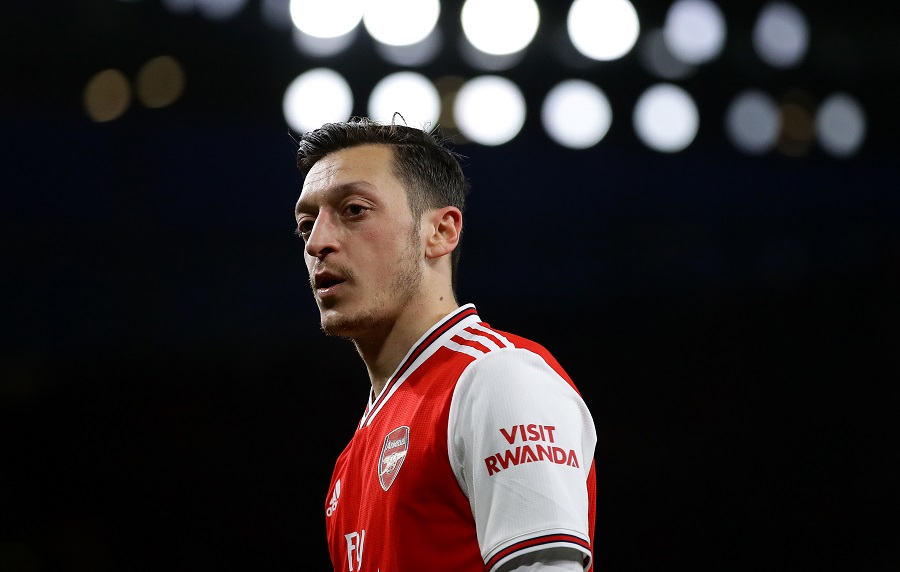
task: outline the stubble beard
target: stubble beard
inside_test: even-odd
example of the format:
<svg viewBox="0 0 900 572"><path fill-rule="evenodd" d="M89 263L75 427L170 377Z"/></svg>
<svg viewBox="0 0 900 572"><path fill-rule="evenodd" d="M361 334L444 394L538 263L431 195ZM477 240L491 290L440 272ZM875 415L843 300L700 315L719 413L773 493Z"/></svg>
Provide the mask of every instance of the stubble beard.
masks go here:
<svg viewBox="0 0 900 572"><path fill-rule="evenodd" d="M393 326L399 314L420 292L423 280L423 276L419 258L419 240L418 229L414 227L412 235L394 265L397 271L388 288L382 291L373 293L361 309L352 314L342 314L332 315L327 321L323 318L320 325L323 332L327 335L353 340L366 335L389 331Z"/></svg>

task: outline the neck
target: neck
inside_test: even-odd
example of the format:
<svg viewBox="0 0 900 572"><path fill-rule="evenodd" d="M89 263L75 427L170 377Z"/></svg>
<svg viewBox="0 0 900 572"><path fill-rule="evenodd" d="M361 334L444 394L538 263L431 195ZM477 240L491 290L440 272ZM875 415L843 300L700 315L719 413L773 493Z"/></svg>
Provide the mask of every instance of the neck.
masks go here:
<svg viewBox="0 0 900 572"><path fill-rule="evenodd" d="M443 296L429 303L422 301L409 304L388 329L370 336L361 336L354 339L354 343L359 354L365 363L367 368L375 397L379 396L392 375L414 344L433 326L459 306L452 296Z"/></svg>

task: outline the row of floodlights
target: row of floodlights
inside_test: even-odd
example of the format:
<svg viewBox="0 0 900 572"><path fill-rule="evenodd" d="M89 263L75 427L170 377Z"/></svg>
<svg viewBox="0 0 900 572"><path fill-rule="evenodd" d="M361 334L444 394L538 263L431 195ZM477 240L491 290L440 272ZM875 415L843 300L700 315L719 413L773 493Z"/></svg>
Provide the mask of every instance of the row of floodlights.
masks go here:
<svg viewBox="0 0 900 572"><path fill-rule="evenodd" d="M282 0L288 3L291 22L298 32L297 45L314 55L332 55L347 46L359 23L378 44L395 47L410 46L408 52L384 51L385 56L404 54L397 63L416 63L414 54L433 54L432 43L440 8L439 0L386 0L378 1L344 0L326 3L318 0ZM487 56L509 56L523 51L533 42L540 23L540 9L535 0L465 0L459 14L462 32L469 45ZM567 38L581 55L593 60L604 61L619 59L631 51L639 37L641 26L637 10L629 0L575 0L569 4L566 21ZM712 0L675 0L668 8L661 32L668 51L684 65L706 64L720 55L724 48L727 32L727 23L723 10ZM809 24L803 12L793 4L785 1L770 1L759 9L753 30L752 43L761 59L776 67L789 67L801 62L806 53L809 40ZM331 41L317 43L310 38ZM334 40L346 37L344 42Z"/></svg>
<svg viewBox="0 0 900 572"><path fill-rule="evenodd" d="M455 130L470 142L490 146L506 144L517 136L526 122L525 95L511 80L492 74L469 79L449 75L433 82L417 72L405 71L385 76L368 95L367 115L382 122L396 121L396 112L409 125L427 128L438 125L445 130ZM865 141L866 119L862 106L854 97L840 92L831 94L814 106L810 98L795 97L778 100L760 90L746 90L736 95L730 104L724 122L725 132L737 149L750 154L764 154L775 147L789 155L802 155L815 138L823 150L837 157L853 156ZM87 117L97 122L109 122L122 116L136 97L146 108L161 108L174 104L185 91L185 72L177 59L164 55L145 62L132 82L118 69L101 70L86 83L82 98ZM588 149L603 141L612 125L615 114L603 89L586 80L572 79L555 84L545 95L541 107L541 123L547 135L559 145L573 149ZM700 123L700 111L688 91L671 83L659 83L642 92L632 111L631 123L638 138L652 150L670 153L685 149L696 139ZM282 101L284 118L291 129L302 133L327 122L347 119L355 108L351 86L336 70L318 67L301 74L285 90Z"/></svg>
<svg viewBox="0 0 900 572"><path fill-rule="evenodd" d="M520 88L508 78L489 74L467 79L451 76L432 81L417 72L405 71L390 74L378 82L368 96L367 116L383 122L396 121L397 112L408 125L426 128L436 125L457 131L470 142L488 146L498 146L512 141L524 127L526 119L526 99ZM867 127L863 107L853 96L841 92L831 93L814 107L809 98L789 97L781 102L760 90L746 90L736 95L730 103L724 122L725 132L736 148L749 154L762 154L776 148L790 155L802 155L815 138L823 150L836 157L854 156L864 141ZM614 114L606 93L594 83L579 79L570 79L554 85L543 97L540 118L544 131L557 144L573 149L586 149L595 146L605 138L614 121ZM637 100L630 115L635 135L649 148L666 154L681 151L693 143L699 131L701 113L694 99L684 88L664 81L648 87ZM290 128L302 134L327 122L347 119L354 111L354 98L350 85L341 74L331 68L315 68L300 74L285 90L282 102L284 117Z"/></svg>
<svg viewBox="0 0 900 572"><path fill-rule="evenodd" d="M358 29L364 29L375 41L386 58L399 65L424 65L438 53L441 31L437 25L442 7L441 0L260 0L262 18L272 27L294 29L296 46L309 55L333 56L348 48ZM497 70L518 60L503 57L522 53L533 41L541 24L541 9L537 0L464 0L459 11L458 18L465 40L477 53L468 55L473 64ZM641 21L637 10L630 0L574 0L568 3L565 26L567 39L580 54L593 60L606 61L621 58L632 50L641 31ZM674 0L668 8L660 31L668 50L681 64L690 66L707 63L720 55L725 45L728 29L725 13L714 0ZM810 28L805 14L793 3L782 0L768 0L757 12L752 34L752 43L761 60L775 67L784 68L796 65L803 60L809 44ZM248 0L160 0L173 13L199 12L211 19L222 20L235 16L245 8ZM478 54L485 55L501 59L479 59Z"/></svg>

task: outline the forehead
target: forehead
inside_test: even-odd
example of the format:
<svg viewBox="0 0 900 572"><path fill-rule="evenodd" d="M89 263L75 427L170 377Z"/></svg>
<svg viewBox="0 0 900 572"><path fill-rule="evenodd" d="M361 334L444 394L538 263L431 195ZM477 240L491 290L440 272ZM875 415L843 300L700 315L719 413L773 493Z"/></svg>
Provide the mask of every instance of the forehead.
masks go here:
<svg viewBox="0 0 900 572"><path fill-rule="evenodd" d="M385 145L361 145L339 150L327 155L315 163L305 177L300 200L312 200L333 190L349 186L356 186L369 188L373 191L384 193L394 193L398 190L403 191L402 186L394 174L392 149Z"/></svg>

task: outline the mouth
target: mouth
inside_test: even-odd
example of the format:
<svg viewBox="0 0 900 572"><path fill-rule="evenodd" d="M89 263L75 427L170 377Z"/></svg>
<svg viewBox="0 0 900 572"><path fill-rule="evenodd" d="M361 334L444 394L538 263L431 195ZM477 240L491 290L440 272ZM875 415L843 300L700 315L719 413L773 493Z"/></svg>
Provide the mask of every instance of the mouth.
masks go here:
<svg viewBox="0 0 900 572"><path fill-rule="evenodd" d="M316 293L321 297L333 293L336 287L344 283L345 279L338 275L325 271L314 274L313 279L313 287Z"/></svg>

